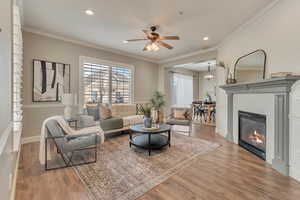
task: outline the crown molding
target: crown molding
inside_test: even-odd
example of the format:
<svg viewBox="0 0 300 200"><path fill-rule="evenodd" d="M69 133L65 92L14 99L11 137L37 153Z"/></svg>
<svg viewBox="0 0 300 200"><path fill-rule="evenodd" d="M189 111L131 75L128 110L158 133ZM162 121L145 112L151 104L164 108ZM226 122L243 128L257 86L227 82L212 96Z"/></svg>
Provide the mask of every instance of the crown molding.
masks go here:
<svg viewBox="0 0 300 200"><path fill-rule="evenodd" d="M252 24L253 24L263 17L264 16L276 6L281 0L275 0L266 6L256 14L247 21L239 26L226 37L216 46L217 48L218 49L219 49L229 40L233 38L236 34L245 29Z"/></svg>
<svg viewBox="0 0 300 200"><path fill-rule="evenodd" d="M23 26L22 29L23 31L39 35L47 37L64 41L76 44L87 47L96 49L101 50L119 55L137 59L139 60L143 60L149 62L157 64L159 64L158 60L156 59L152 59L142 56L133 54L119 50L90 43L91 42L86 42L81 40L55 34L47 32L34 28L26 26Z"/></svg>
<svg viewBox="0 0 300 200"><path fill-rule="evenodd" d="M162 64L173 61L178 60L197 55L203 53L205 53L216 50L218 49L215 47L210 48L205 50L200 50L190 53L172 57L171 58L163 59L157 60L159 59L152 59L137 55L118 50L105 47L87 42L85 42L81 40L54 34L53 33L49 33L41 30L26 26L23 26L22 29L23 31L39 35L68 42L91 48L97 49L116 54L123 56L129 57L157 64Z"/></svg>
<svg viewBox="0 0 300 200"><path fill-rule="evenodd" d="M169 62L180 60L186 58L194 56L201 54L207 53L209 52L216 51L218 48L218 46L215 46L204 50L200 50L185 54L179 55L180 56L176 56L169 58L160 60L158 63L161 64L165 64Z"/></svg>

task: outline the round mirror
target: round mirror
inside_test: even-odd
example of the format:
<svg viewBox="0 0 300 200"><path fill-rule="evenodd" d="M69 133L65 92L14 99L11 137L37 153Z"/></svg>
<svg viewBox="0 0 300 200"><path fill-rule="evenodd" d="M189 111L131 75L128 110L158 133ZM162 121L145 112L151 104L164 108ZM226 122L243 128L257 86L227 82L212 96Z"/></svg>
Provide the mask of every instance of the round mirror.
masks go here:
<svg viewBox="0 0 300 200"><path fill-rule="evenodd" d="M263 80L265 77L266 58L266 54L264 50L257 50L241 57L236 61L235 66L234 72L234 76L237 82L237 83L246 82L253 82L261 80Z"/></svg>

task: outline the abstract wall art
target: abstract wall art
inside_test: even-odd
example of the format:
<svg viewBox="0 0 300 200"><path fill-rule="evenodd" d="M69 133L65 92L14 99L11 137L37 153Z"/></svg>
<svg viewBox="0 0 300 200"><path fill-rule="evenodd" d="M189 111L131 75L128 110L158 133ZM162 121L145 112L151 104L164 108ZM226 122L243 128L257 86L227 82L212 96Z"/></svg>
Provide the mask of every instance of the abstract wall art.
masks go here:
<svg viewBox="0 0 300 200"><path fill-rule="evenodd" d="M33 62L33 89L32 102L60 102L62 98L63 93L70 93L70 65L61 63L34 59Z"/></svg>

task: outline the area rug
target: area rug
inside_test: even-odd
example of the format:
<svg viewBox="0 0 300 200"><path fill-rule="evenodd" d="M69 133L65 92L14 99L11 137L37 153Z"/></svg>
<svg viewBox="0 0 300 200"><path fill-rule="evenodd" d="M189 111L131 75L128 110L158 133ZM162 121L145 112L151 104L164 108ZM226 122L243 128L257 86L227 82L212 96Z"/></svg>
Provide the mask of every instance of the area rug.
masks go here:
<svg viewBox="0 0 300 200"><path fill-rule="evenodd" d="M216 149L219 145L219 144L178 134L172 134L171 147L167 147L160 151L154 151L149 157L147 151L140 149L134 147L130 148L128 142L128 136L125 135L109 139L100 147L98 154L98 159L97 163L76 167L75 169L82 181L87 187L90 193L90 198L94 200L134 200L165 180L182 170L196 160L198 156L205 154Z"/></svg>

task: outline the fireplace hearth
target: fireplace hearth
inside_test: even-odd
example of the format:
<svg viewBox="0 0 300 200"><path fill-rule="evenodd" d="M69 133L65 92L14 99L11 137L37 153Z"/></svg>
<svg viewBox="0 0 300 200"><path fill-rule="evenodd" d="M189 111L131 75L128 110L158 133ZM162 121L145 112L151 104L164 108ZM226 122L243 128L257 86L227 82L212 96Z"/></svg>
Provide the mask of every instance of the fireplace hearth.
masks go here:
<svg viewBox="0 0 300 200"><path fill-rule="evenodd" d="M266 159L266 116L264 115L253 113L241 111L238 112L239 126L239 145L264 160Z"/></svg>

